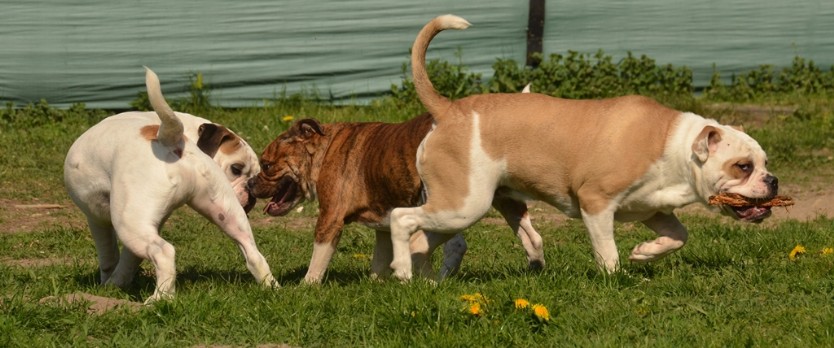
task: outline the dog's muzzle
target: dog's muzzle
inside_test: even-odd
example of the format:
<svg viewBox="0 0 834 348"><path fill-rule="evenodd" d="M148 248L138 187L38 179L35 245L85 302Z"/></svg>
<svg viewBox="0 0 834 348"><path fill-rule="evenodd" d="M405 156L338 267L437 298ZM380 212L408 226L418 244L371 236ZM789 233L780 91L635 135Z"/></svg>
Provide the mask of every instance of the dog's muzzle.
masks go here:
<svg viewBox="0 0 834 348"><path fill-rule="evenodd" d="M288 175L285 175L277 182L275 191L271 199L267 204L264 209L266 213L272 216L282 216L287 214L300 200L300 188L293 178Z"/></svg>

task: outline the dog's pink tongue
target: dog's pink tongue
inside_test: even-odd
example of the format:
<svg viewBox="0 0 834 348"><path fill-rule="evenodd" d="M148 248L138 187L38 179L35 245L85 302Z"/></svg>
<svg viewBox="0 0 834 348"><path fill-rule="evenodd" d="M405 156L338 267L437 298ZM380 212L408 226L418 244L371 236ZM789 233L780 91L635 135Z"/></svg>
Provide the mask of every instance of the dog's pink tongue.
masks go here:
<svg viewBox="0 0 834 348"><path fill-rule="evenodd" d="M278 215L278 211L277 211L279 207L278 204L273 201L269 201L264 208L264 212L269 215L276 216Z"/></svg>
<svg viewBox="0 0 834 348"><path fill-rule="evenodd" d="M762 217L767 214L769 208L759 207L751 207L744 210L739 211L740 218L745 219L756 219Z"/></svg>

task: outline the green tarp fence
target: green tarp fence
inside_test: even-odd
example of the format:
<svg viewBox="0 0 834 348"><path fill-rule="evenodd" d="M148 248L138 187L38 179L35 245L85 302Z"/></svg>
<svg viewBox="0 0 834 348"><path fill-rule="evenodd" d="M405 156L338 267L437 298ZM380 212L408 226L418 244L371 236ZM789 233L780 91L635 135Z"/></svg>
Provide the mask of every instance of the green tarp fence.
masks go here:
<svg viewBox="0 0 834 348"><path fill-rule="evenodd" d="M202 72L214 103L228 107L258 106L280 94L317 91L321 96L344 102L361 102L385 92L402 80L401 66L408 60L410 45L420 27L437 14L453 13L468 19L474 26L463 32L444 32L433 43L428 56L457 62L456 52L471 71L491 77L491 66L497 58L510 58L524 64L529 0L459 1L341 0L231 1L209 0L1 0L0 5L0 100L23 104L43 99L59 108L80 102L96 108L125 109L143 88L143 64L158 72L167 96L184 96L191 74ZM696 86L708 83L714 63L724 77L765 64L786 67L797 54L827 69L834 61L834 1L729 0L723 1L657 0L612 1L608 0L558 1L546 0L543 53L565 53L568 49L590 54L600 49L618 59L628 51L656 59L659 64L687 65L694 71Z"/></svg>

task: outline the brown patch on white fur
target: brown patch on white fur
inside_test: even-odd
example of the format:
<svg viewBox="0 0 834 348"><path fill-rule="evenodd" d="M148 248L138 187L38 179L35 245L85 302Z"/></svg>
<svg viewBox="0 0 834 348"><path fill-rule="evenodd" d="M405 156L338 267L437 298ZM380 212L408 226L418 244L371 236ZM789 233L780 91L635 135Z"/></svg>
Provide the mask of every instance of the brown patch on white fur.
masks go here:
<svg viewBox="0 0 834 348"><path fill-rule="evenodd" d="M731 177L735 179L743 179L749 177L753 170L754 166L753 162L749 159L745 157L738 157L725 161L723 167L723 171ZM746 172L742 169L740 165L749 165L749 170Z"/></svg>
<svg viewBox="0 0 834 348"><path fill-rule="evenodd" d="M150 141L156 140L157 138L158 131L160 126L158 125L148 125L141 128L140 131L141 136L147 140Z"/></svg>
<svg viewBox="0 0 834 348"><path fill-rule="evenodd" d="M234 137L230 140L227 140L222 143L219 149L220 152L227 154L232 154L238 151L243 145L240 138L236 134L229 132Z"/></svg>
<svg viewBox="0 0 834 348"><path fill-rule="evenodd" d="M158 132L161 125L148 125L140 128L140 135L144 138L149 141L158 141ZM172 151L177 157L182 158L184 149L180 146L178 146ZM188 138L183 135L182 138L184 142Z"/></svg>

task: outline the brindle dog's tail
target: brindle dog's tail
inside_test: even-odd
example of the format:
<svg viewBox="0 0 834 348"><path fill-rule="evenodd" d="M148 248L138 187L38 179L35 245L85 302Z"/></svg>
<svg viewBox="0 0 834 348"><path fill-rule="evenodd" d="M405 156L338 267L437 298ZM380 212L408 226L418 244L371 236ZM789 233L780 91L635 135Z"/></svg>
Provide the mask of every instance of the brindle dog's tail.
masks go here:
<svg viewBox="0 0 834 348"><path fill-rule="evenodd" d="M412 71L415 88L421 101L427 109L433 116L436 122L441 122L451 104L449 99L439 94L434 88L428 76L425 64L427 48L432 38L442 31L448 29L453 29L462 30L469 27L470 23L460 17L452 15L443 15L435 18L425 25L418 34L412 46Z"/></svg>
<svg viewBox="0 0 834 348"><path fill-rule="evenodd" d="M157 134L157 140L163 145L173 147L178 147L183 140L184 132L183 124L166 101L162 94L159 80L156 74L150 68L146 67L146 86L149 100L153 109L161 120L161 124Z"/></svg>

